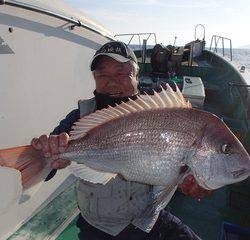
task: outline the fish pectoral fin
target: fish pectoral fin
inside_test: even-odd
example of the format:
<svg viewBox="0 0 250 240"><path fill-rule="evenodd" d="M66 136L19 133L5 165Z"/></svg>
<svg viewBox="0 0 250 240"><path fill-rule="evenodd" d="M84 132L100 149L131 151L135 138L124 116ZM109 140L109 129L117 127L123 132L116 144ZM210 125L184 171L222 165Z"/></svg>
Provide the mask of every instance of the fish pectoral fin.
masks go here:
<svg viewBox="0 0 250 240"><path fill-rule="evenodd" d="M178 186L189 173L190 175L190 170L189 166L185 165L184 166L180 168L180 172L178 177L175 182L174 182L168 186L156 186L154 187L156 192L155 196L154 205L156 207L155 210L157 211L163 209L170 201L175 192L178 187Z"/></svg>
<svg viewBox="0 0 250 240"><path fill-rule="evenodd" d="M104 185L110 181L111 179L116 177L118 175L116 174L107 172L103 172L92 169L83 164L72 163L69 167L70 171L77 177L89 182L96 184L102 184Z"/></svg>
<svg viewBox="0 0 250 240"><path fill-rule="evenodd" d="M166 207L166 206L170 201L174 194L177 188L177 185L173 185L175 186L164 187L160 186L156 186L155 188L162 188L159 190L161 191L157 190L158 191L155 195L154 204L154 211L158 211L157 212Z"/></svg>
<svg viewBox="0 0 250 240"><path fill-rule="evenodd" d="M147 206L147 207L144 212L143 210L142 216L137 217L137 219L132 223L135 225L140 228L141 225L142 227L145 223L145 219L151 219L153 214L155 217L161 210L165 208L168 203L169 203L177 188L177 186L176 185L172 185L170 186L154 186L153 188L153 192L154 196L153 203Z"/></svg>
<svg viewBox="0 0 250 240"><path fill-rule="evenodd" d="M154 214L158 213L164 208L165 208L168 203L169 203L178 187L179 183L181 183L182 182L184 177L190 172L190 170L189 166L185 166L184 168L180 169L180 173L176 180L171 184L167 186L154 186L153 189L154 198L153 200L153 204L149 205L145 210L143 213L143 216L152 216L152 214ZM139 218L138 223L139 225L141 217Z"/></svg>

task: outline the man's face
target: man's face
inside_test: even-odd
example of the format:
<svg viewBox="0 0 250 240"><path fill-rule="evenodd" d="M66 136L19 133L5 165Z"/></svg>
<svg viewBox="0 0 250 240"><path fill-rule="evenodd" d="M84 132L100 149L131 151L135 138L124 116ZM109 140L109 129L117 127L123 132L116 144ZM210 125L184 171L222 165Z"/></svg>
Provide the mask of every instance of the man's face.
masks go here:
<svg viewBox="0 0 250 240"><path fill-rule="evenodd" d="M135 95L139 91L137 90L138 82L138 77L133 72L133 68L129 62L125 63L121 63L109 57L105 56L101 56L94 72L94 76L96 83L96 91L99 93L106 94L112 97L117 97L115 98L123 97L127 97Z"/></svg>

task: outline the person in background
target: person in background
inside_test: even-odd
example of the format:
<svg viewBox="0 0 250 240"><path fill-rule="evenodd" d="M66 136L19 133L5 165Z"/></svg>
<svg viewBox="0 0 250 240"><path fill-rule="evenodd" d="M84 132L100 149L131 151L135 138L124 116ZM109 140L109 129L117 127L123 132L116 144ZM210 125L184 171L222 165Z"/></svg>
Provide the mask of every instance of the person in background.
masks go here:
<svg viewBox="0 0 250 240"><path fill-rule="evenodd" d="M153 239L200 239L191 229L174 216L163 206L160 211L155 211L149 215L146 212L147 207L153 204L156 187L135 182L130 182L125 180L121 177L116 177L105 185L93 184L80 179L77 181L76 188L78 205L81 212L77 222L77 226L80 230L79 239L101 240L112 239L126 240ZM64 152L68 145L69 133L74 122L83 117L95 111L129 100L129 98L136 99L138 95L138 86L139 68L136 57L132 49L122 42L113 41L105 44L95 53L91 63L91 67L97 88L94 92L94 98L86 100L79 101L78 108L74 110L66 116L48 137L46 134L32 140L32 144L35 149L41 150L46 157L52 157L54 161L51 166L55 169L61 169L67 167L70 163L70 161L58 159L58 154ZM207 190L202 189L195 181L194 177L190 175L186 177L184 181L179 187L185 194L193 197L200 198L208 194Z"/></svg>

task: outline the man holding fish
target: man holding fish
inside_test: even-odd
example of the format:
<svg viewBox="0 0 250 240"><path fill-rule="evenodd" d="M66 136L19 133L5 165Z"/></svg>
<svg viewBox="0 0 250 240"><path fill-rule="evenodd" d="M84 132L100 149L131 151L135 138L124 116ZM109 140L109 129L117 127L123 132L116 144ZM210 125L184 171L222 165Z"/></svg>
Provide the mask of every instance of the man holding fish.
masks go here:
<svg viewBox="0 0 250 240"><path fill-rule="evenodd" d="M77 192L78 204L81 211L77 224L81 231L79 235L80 239L176 239L200 239L191 229L186 226L177 218L164 208L167 202L162 197L159 207L154 208L152 211L148 211L149 207L155 204L155 200L161 189L158 187L134 181L128 181L118 174L105 184L96 184L80 179L77 183ZM91 63L91 69L96 83L95 98L79 102L79 108L71 112L55 129L50 136L45 135L32 139L32 146L36 149L42 151L45 157L54 159L51 165L54 169L61 169L70 165L71 161L60 158L59 154L64 153L68 146L69 138L69 133L73 124L79 119L98 110L126 102L130 99L134 100L138 99L138 81L139 69L136 57L133 52L128 46L121 42L111 42L102 46L96 53ZM199 186L192 175L185 175L186 167L182 168L184 179L179 182L179 188L187 195L200 199L205 196L210 194L210 191ZM170 196L165 196L171 198L176 188L173 188L173 192L168 192Z"/></svg>

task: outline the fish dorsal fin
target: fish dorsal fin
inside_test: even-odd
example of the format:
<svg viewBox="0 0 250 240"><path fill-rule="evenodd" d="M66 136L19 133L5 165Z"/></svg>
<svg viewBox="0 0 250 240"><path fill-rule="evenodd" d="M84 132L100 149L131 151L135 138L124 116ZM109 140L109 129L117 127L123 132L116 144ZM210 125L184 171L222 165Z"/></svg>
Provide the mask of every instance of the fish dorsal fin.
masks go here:
<svg viewBox="0 0 250 240"><path fill-rule="evenodd" d="M176 85L176 93L167 83L166 87L166 91L162 86L162 90L160 93L154 92L154 95L143 95L139 96L136 100L129 99L127 103L123 102L115 107L108 106L110 107L100 110L98 110L82 118L74 124L70 133L70 139L73 140L78 139L84 136L91 130L98 126L103 124L113 119L119 118L135 112L153 110L151 109L170 108L192 108L191 104L185 100L182 94L177 85Z"/></svg>

